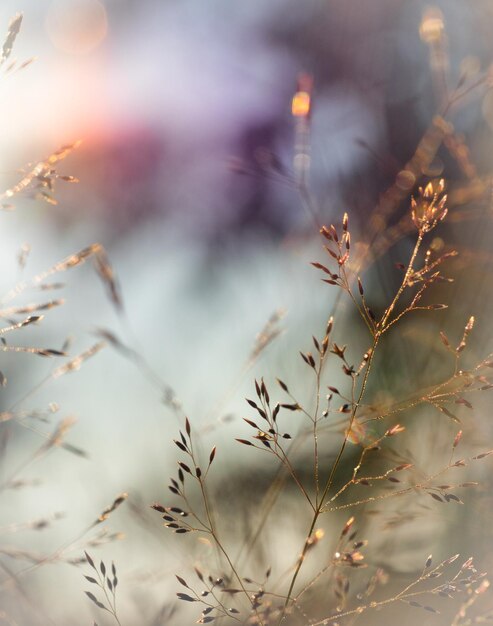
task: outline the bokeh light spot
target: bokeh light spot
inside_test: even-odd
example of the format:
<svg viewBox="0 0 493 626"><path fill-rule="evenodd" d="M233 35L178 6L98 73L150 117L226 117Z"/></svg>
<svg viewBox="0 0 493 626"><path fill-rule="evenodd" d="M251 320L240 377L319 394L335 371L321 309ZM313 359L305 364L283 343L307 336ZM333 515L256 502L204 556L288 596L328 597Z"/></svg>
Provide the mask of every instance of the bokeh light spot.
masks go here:
<svg viewBox="0 0 493 626"><path fill-rule="evenodd" d="M309 115L310 111L310 94L305 91L298 91L294 96L292 102L292 112L293 116L298 117L305 117Z"/></svg>
<svg viewBox="0 0 493 626"><path fill-rule="evenodd" d="M407 169L403 169L397 174L396 181L397 186L401 189L407 191L412 189L416 182L416 176L411 170Z"/></svg>
<svg viewBox="0 0 493 626"><path fill-rule="evenodd" d="M440 176L444 170L444 163L439 157L435 157L430 163L424 163L421 169L424 175L432 178Z"/></svg>
<svg viewBox="0 0 493 626"><path fill-rule="evenodd" d="M428 44L432 44L440 40L444 31L444 24L443 15L439 8L435 7L426 8L420 27L420 36L422 40Z"/></svg>
<svg viewBox="0 0 493 626"><path fill-rule="evenodd" d="M76 55L84 55L95 49L104 39L107 33L108 27L106 9L99 0L54 0L50 5L46 19L45 25L47 33L54 46L64 52Z"/></svg>
<svg viewBox="0 0 493 626"><path fill-rule="evenodd" d="M443 239L440 237L435 237L432 241L430 245L431 250L435 251L433 252L438 252L442 250L443 249L445 244Z"/></svg>

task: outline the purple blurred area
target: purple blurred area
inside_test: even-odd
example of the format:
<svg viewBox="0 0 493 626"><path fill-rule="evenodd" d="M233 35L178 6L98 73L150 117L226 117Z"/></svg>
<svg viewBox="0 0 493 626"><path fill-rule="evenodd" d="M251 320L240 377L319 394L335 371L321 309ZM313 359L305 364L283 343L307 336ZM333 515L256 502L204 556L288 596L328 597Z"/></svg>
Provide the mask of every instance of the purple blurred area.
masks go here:
<svg viewBox="0 0 493 626"><path fill-rule="evenodd" d="M61 144L80 139L85 143L64 167L82 180L76 193L59 191L60 206L50 214L66 228L84 219L103 224L110 240L151 220L173 219L202 240L236 239L246 231L261 232L275 238L311 228L295 191L266 176L258 152L272 154L287 172L293 168L294 125L289 108L299 72L311 73L314 83L311 184L320 205L320 220L327 221L346 204L364 214L407 160L435 110L427 46L420 40L419 27L428 3L393 0L335 2L251 1L247 3L180 1L99 2L95 0L59 0L43 3L26 3L23 31L16 51L19 56L37 54L39 61L22 75L12 77L9 89L22 94L1 103L1 116L26 129L22 136L9 133L6 154L11 168L51 152ZM490 2L479 0L472 5L466 2L438 2L446 24L451 84L457 81L465 57L484 71L493 53L489 28L493 20ZM477 106L460 117L460 130L470 135L485 123ZM18 3L6 1L2 8L6 19ZM36 103L32 102L32 80L36 85Z"/></svg>

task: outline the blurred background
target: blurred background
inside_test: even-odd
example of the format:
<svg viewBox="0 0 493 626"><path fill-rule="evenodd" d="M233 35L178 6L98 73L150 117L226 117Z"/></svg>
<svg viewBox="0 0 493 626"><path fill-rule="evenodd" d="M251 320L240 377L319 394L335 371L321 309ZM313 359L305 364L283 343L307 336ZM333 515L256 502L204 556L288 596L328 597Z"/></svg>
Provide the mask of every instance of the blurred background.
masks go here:
<svg viewBox="0 0 493 626"><path fill-rule="evenodd" d="M12 319L7 307L64 298L64 305L47 309L42 326L23 330L22 344L82 354L101 339L101 329L110 330L130 351L109 345L75 372L54 381L49 378L57 364L28 354L3 353L0 369L7 382L0 392L2 416L13 410L29 413L22 423L3 418L1 524L4 542L0 608L17 624L82 624L101 617L83 594L82 569L61 564L38 567L36 561L67 545L63 558L79 558L93 534L77 537L119 493L129 492L129 501L108 520L108 534L125 531L126 540L102 545L97 554L120 567L126 624L170 624L176 583L171 578L207 558L211 547L171 540L147 505L167 498L168 475L175 472L176 453L171 444L185 412L201 435L205 452L216 443L228 476L235 474L254 493L245 469L254 470L257 484L269 484L273 465L236 452L231 439L244 435L245 395L253 396L253 377L288 379L309 397L312 388L297 350L307 350L312 333L321 337L338 292L323 285L309 262L323 259L318 226L339 221L347 209L355 239L367 235L374 208L386 203L384 192L398 181L386 227L397 226L410 205L408 195L419 180L399 177L438 112L444 112L448 94L479 84L447 110L449 140L419 172L423 179L445 176L457 210L434 241L437 250L460 250L449 271L458 281L435 292L453 304L453 313L439 311L414 334L411 329L387 345L379 381L395 394L426 380L434 366L432 345L442 328L457 337L472 313L479 329L471 342L471 364L491 351L491 162L493 147L493 97L486 78L493 59L493 5L491 0L426 2L397 0L277 0L234 3L227 0L3 0L0 29L20 10L25 16L10 59L2 65L0 116L2 121L1 190L13 189L23 176L62 147L80 143L57 163L53 190L34 181L12 198L2 196L0 249L4 320ZM424 506L390 540L376 527L374 562L405 576L420 566L430 549L422 544L424 535L446 559L451 536L484 552L491 538L485 525L491 497L485 488L475 505L476 521L450 513L416 522ZM97 241L104 247L116 276L122 307L111 301L91 262L49 279L65 283L63 289L39 293L24 288L14 303L11 289ZM404 231L364 273L375 311L381 310L400 278L393 264L406 260L413 242ZM60 419L78 419L65 440L87 453L87 458L69 449L51 450L31 466L32 453ZM348 306L342 304L338 340L348 344L356 362L367 347L363 329ZM282 537L269 537L270 555L280 570L292 563L275 542L300 541L308 523L292 511ZM227 480L219 475L217 505L226 514L236 508L248 528L248 516ZM490 437L492 428L479 409L477 421L463 427L474 450ZM292 97L305 88L311 97L310 116L293 116ZM423 464L429 462L435 435L424 429L418 434ZM34 527L12 532L12 524L28 522ZM450 436L457 427L446 422L444 428ZM328 458L338 442L327 443Z"/></svg>

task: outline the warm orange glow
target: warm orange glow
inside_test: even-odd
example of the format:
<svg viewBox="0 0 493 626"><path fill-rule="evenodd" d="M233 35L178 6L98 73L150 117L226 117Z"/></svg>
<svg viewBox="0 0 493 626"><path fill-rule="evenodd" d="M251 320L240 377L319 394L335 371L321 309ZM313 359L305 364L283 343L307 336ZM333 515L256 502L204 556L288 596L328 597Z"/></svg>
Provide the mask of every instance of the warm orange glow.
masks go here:
<svg viewBox="0 0 493 626"><path fill-rule="evenodd" d="M107 33L107 16L105 8L99 0L77 0L70 2L63 0L54 0L50 6L46 20L46 30L53 44L59 49L70 54L87 54L98 46L103 40Z"/></svg>
<svg viewBox="0 0 493 626"><path fill-rule="evenodd" d="M428 44L432 44L440 40L444 31L444 22L442 13L438 8L434 7L432 8L428 8L425 12L420 27L420 35L422 40Z"/></svg>
<svg viewBox="0 0 493 626"><path fill-rule="evenodd" d="M292 102L292 115L296 117L307 117L310 112L311 101L310 94L305 91L298 91L294 96Z"/></svg>

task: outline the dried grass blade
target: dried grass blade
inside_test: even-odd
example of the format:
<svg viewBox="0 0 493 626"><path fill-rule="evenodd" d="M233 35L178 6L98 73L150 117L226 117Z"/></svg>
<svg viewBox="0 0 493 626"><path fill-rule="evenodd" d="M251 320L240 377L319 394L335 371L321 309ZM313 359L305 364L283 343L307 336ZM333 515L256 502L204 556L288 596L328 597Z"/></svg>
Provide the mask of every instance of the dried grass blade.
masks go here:
<svg viewBox="0 0 493 626"><path fill-rule="evenodd" d="M14 315L19 315L28 314L40 311L45 311L64 304L65 303L64 299L58 299L47 302L41 303L30 303L26 305L17 307L12 307L5 309L0 310L0 317L5 318L10 317Z"/></svg>
<svg viewBox="0 0 493 626"><path fill-rule="evenodd" d="M67 373L78 370L81 366L83 362L92 357L96 354L106 346L106 342L98 342L85 351L75 357L68 362L56 369L52 374L52 378L56 379Z"/></svg>
<svg viewBox="0 0 493 626"><path fill-rule="evenodd" d="M123 309L123 303L119 287L112 267L109 262L107 254L103 247L100 247L97 251L94 259L96 270L104 284L107 288L111 302L119 312Z"/></svg>
<svg viewBox="0 0 493 626"><path fill-rule="evenodd" d="M2 64L9 58L13 48L14 43L20 30L21 25L23 17L23 13L17 13L10 21L7 32L6 37L4 41L2 49L2 53L0 61L0 65Z"/></svg>

